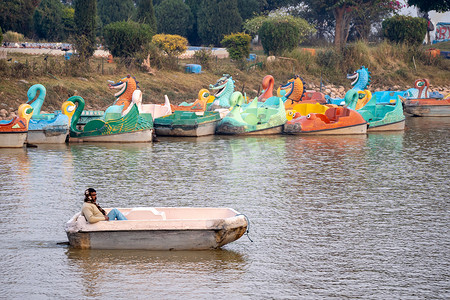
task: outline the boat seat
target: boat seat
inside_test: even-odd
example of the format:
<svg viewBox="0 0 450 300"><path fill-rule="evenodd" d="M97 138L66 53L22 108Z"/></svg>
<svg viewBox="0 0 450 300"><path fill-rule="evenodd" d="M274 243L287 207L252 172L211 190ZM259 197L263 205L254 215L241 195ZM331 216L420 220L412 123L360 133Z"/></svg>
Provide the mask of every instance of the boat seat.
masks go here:
<svg viewBox="0 0 450 300"><path fill-rule="evenodd" d="M129 220L166 220L166 217L165 212L161 212L154 208L150 208L146 207L145 208L141 208L137 207L139 208L134 208L128 212L123 215Z"/></svg>
<svg viewBox="0 0 450 300"><path fill-rule="evenodd" d="M254 114L250 113L242 113L241 118L247 123L251 125L256 125L258 123L258 119L257 118Z"/></svg>

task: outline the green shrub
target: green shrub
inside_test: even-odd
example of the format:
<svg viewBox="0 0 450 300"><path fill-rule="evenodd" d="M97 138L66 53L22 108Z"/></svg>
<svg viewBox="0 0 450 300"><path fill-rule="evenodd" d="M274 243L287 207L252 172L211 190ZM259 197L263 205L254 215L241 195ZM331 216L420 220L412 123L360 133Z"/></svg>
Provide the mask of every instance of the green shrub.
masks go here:
<svg viewBox="0 0 450 300"><path fill-rule="evenodd" d="M20 42L24 40L24 35L16 32L11 31L7 31L4 35L4 38L5 42Z"/></svg>
<svg viewBox="0 0 450 300"><path fill-rule="evenodd" d="M241 60L249 56L250 52L250 45L251 39L250 35L243 33L234 33L236 34L225 35L221 43L227 50L231 59L236 60Z"/></svg>
<svg viewBox="0 0 450 300"><path fill-rule="evenodd" d="M106 46L113 56L120 57L130 57L141 50L142 46L150 42L154 33L148 24L142 24L131 21L122 21L108 24L104 28L104 37Z"/></svg>
<svg viewBox="0 0 450 300"><path fill-rule="evenodd" d="M297 45L305 40L307 36L314 32L316 30L303 19L290 16L276 16L267 18L267 20L263 22L258 32L265 53L269 55L279 55L286 51L292 51Z"/></svg>
<svg viewBox="0 0 450 300"><path fill-rule="evenodd" d="M370 68L371 64L371 56L369 48L367 44L363 41L356 41L358 42L347 44L342 51L342 57L341 68L349 73L352 73L359 68L364 65Z"/></svg>
<svg viewBox="0 0 450 300"><path fill-rule="evenodd" d="M333 70L340 65L341 57L337 51L333 48L330 48L324 51L318 51L317 54L317 64L325 69Z"/></svg>
<svg viewBox="0 0 450 300"><path fill-rule="evenodd" d="M397 15L391 18L387 19L382 22L382 27L383 35L388 39L393 42L402 43L417 44L421 44L425 37L427 29L427 21L423 18Z"/></svg>
<svg viewBox="0 0 450 300"><path fill-rule="evenodd" d="M0 28L0 45L2 43L3 39L3 35L1 27Z"/></svg>
<svg viewBox="0 0 450 300"><path fill-rule="evenodd" d="M211 49L202 48L201 50L195 51L193 57L196 63L200 64L203 67L201 68L210 69L212 60L213 58Z"/></svg>

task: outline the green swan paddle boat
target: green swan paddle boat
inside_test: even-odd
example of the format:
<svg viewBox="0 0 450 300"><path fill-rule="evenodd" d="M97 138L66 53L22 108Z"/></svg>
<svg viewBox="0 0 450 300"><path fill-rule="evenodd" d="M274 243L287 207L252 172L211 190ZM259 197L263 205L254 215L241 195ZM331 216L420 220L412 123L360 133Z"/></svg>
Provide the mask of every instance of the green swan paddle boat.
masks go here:
<svg viewBox="0 0 450 300"><path fill-rule="evenodd" d="M79 139L86 142L115 142L122 143L145 142L151 142L153 134L153 123L145 119L139 115L138 107L134 104L128 113L119 119L109 118L107 113L103 119L95 119L88 122L82 130L77 129L78 120L85 106L85 102L83 98L79 96L72 96L67 100L74 103L77 107L71 121L70 132L70 137L73 138Z"/></svg>
<svg viewBox="0 0 450 300"><path fill-rule="evenodd" d="M345 102L348 108L355 109L360 98L370 97L370 99L362 108L355 110L361 114L365 121L369 123L367 132L382 131L400 131L405 129L405 118L401 101L396 101L395 105L383 104L377 104L376 96L372 96L369 91L357 91L352 89L347 92L345 96Z"/></svg>
<svg viewBox="0 0 450 300"><path fill-rule="evenodd" d="M246 135L256 135L279 134L283 131L283 126L287 120L284 104L282 98L274 99L268 103L258 103L258 98L256 98L250 103L243 108L244 100L242 93L238 92L234 92L231 98L231 102L236 104L227 116L222 119L217 126L216 133L221 134Z"/></svg>

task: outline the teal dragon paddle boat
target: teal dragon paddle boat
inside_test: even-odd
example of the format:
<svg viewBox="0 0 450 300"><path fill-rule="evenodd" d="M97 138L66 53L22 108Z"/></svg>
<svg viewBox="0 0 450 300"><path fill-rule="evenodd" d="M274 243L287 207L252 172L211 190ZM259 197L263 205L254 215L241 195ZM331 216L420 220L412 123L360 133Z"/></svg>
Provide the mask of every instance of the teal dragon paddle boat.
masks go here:
<svg viewBox="0 0 450 300"><path fill-rule="evenodd" d="M220 134L239 135L257 135L278 134L282 133L283 126L287 122L283 98L273 99L264 103L258 103L258 98L256 98L250 103L244 107L242 107L244 103L244 96L239 92L234 92L232 96L231 102L236 103L231 110L229 114L222 119L217 126L216 133Z"/></svg>
<svg viewBox="0 0 450 300"><path fill-rule="evenodd" d="M370 99L362 108L355 110L361 114L365 121L369 123L367 132L382 131L400 131L405 129L405 118L401 101L396 101L395 105L383 104L377 104L376 96L370 96ZM363 93L355 90L350 90L346 93L345 102L348 108L355 109L359 98L363 96L369 96Z"/></svg>
<svg viewBox="0 0 450 300"><path fill-rule="evenodd" d="M197 137L209 135L213 135L215 133L216 127L221 118L219 112L215 111L196 112L188 111L175 111L173 114L154 119L154 127L157 136L174 136Z"/></svg>

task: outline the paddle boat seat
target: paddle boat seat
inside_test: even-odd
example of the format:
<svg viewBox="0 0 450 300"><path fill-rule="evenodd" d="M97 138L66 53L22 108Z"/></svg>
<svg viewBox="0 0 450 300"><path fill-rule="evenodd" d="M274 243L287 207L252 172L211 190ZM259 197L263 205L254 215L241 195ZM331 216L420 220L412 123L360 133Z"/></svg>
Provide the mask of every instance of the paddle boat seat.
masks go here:
<svg viewBox="0 0 450 300"><path fill-rule="evenodd" d="M159 211L155 208L147 207L149 208L142 207L132 208L129 212L124 213L125 217L129 220L166 220L166 216L165 212L161 212Z"/></svg>
<svg viewBox="0 0 450 300"><path fill-rule="evenodd" d="M325 111L325 115L330 121L337 122L340 117L350 116L350 111L348 108L342 107L331 107Z"/></svg>

